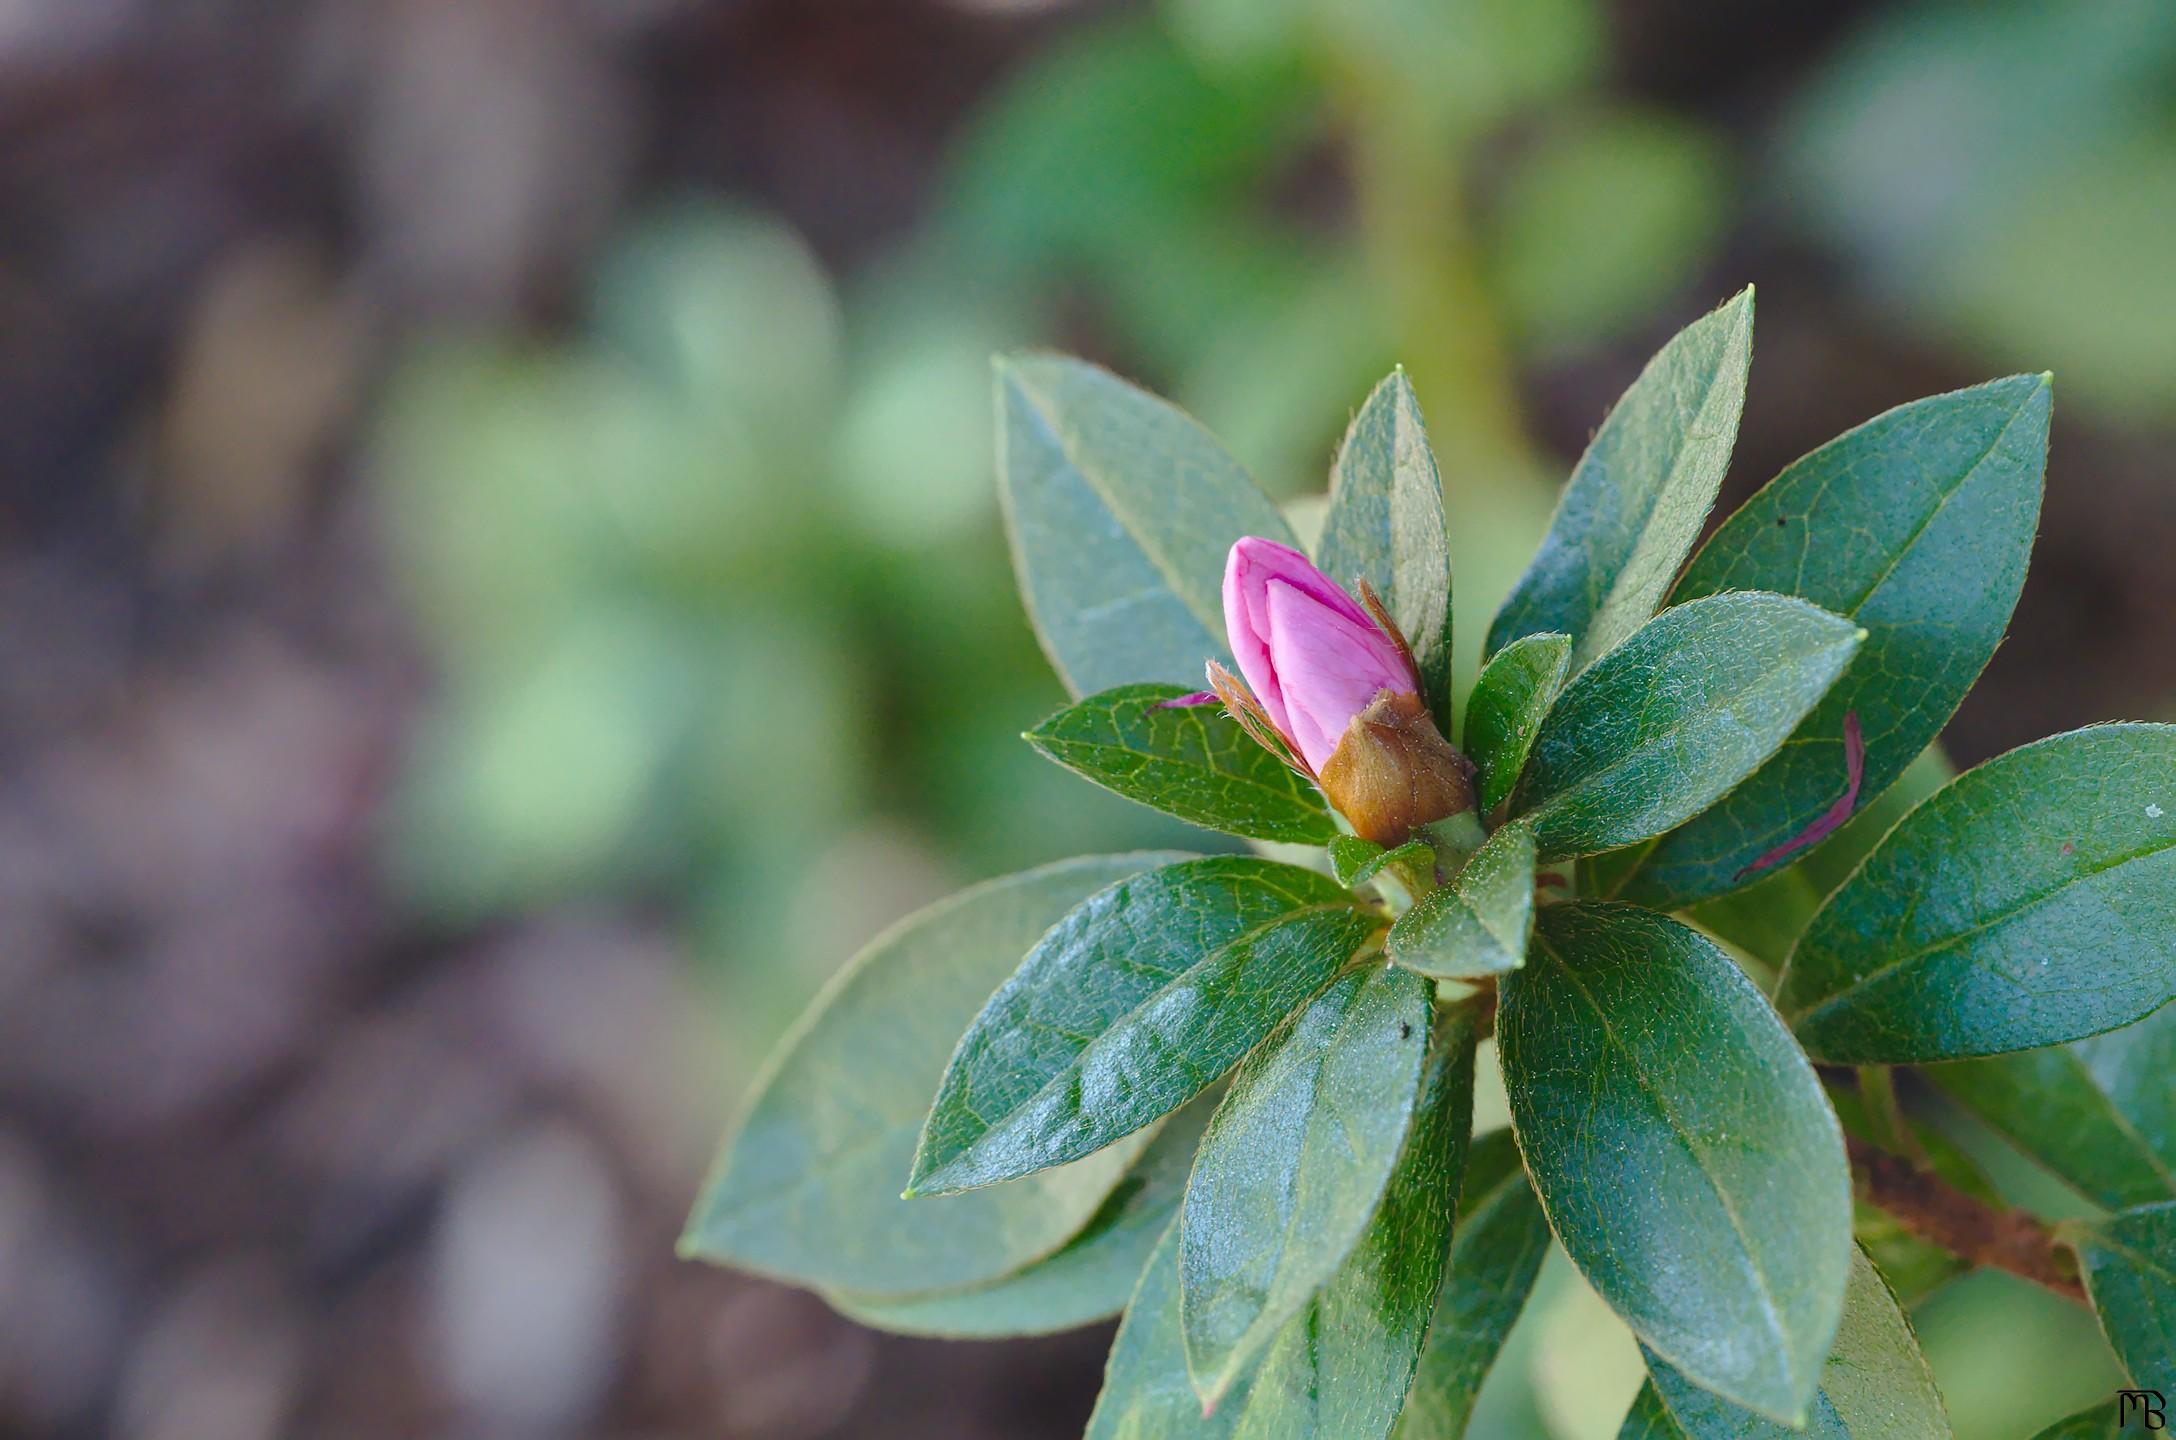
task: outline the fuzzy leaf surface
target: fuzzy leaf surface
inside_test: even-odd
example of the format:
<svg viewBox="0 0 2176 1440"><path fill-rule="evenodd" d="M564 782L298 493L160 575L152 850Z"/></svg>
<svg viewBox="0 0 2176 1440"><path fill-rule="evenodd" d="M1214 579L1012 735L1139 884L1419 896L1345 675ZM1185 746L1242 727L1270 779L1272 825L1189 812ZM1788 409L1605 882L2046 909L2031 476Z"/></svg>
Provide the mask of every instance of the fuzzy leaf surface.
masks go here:
<svg viewBox="0 0 2176 1440"><path fill-rule="evenodd" d="M1480 812L1491 815L1512 793L1543 719L1570 673L1571 637L1550 633L1524 636L1491 657L1478 676L1469 699L1464 732L1464 749L1476 768Z"/></svg>
<svg viewBox="0 0 2176 1440"><path fill-rule="evenodd" d="M1339 584L1355 590L1354 581L1366 580L1380 596L1411 647L1422 680L1424 700L1449 733L1452 630L1452 576L1441 481L1413 388L1401 369L1377 385L1352 421L1333 464L1329 503L1315 557L1318 567Z"/></svg>
<svg viewBox="0 0 2176 1440"><path fill-rule="evenodd" d="M1208 658L1230 663L1222 618L1221 579L1229 547L1247 534L1297 544L1279 510L1204 428L1169 403L1090 363L1049 353L1006 356L997 366L998 470L1015 569L1030 618L1055 670L1076 697L1143 680L1197 686Z"/></svg>
<svg viewBox="0 0 2176 1440"><path fill-rule="evenodd" d="M1471 1011L1459 1006L1443 1013L1436 1024L1413 1121L1381 1206L1343 1265L1308 1305L1281 1328L1253 1372L1241 1378L1206 1417L1186 1368L1180 1295L1179 1226L1169 1231L1149 1263L1112 1348L1103 1388L1087 1432L1088 1440L1385 1440L1410 1389L1444 1277L1454 1210L1470 1132L1475 1027Z"/></svg>
<svg viewBox="0 0 2176 1440"><path fill-rule="evenodd" d="M913 915L874 941L844 968L789 1034L751 1093L737 1129L691 1216L681 1252L800 1283L890 1294L982 1283L1052 1254L1090 1221L1132 1162L1130 1147L944 1206L901 1201L898 1190L933 1092L961 1029L1037 938L1084 898L1128 877L1185 857L1167 852L1072 859L979 886Z"/></svg>
<svg viewBox="0 0 2176 1440"><path fill-rule="evenodd" d="M1241 1064L1203 1142L1183 1206L1180 1275L1188 1367L1205 1402L1220 1399L1280 1330L1336 1272L1374 1216L1408 1130L1429 1042L1432 987L1417 974L1388 965L1370 965L1341 975Z"/></svg>
<svg viewBox="0 0 2176 1440"><path fill-rule="evenodd" d="M1711 805L1774 753L1850 662L1861 636L1853 624L1800 600L1755 591L1707 597L1666 611L1575 679L1545 716L1512 801L1511 814L1529 818L1543 859L1585 855L1626 846L1663 834Z"/></svg>
<svg viewBox="0 0 2176 1440"><path fill-rule="evenodd" d="M1853 1440L1947 1440L1952 1433L1934 1379L1902 1308L1863 1253L1854 1249L1844 1316L1833 1348L1821 1372L1820 1388L1804 1428L1796 1430L1737 1406L1693 1384L1652 1353L1646 1353L1651 1376L1619 1437L1655 1437L1659 1440Z"/></svg>
<svg viewBox="0 0 2176 1440"><path fill-rule="evenodd" d="M1491 655L1525 635L1557 631L1573 637L1575 670L1606 653L1647 622L1667 595L1714 502L1735 440L1751 356L1753 296L1750 288L1682 331L1654 356L1611 411L1572 474L1541 547L1491 627L1487 648Z"/></svg>
<svg viewBox="0 0 2176 1440"><path fill-rule="evenodd" d="M1136 684L1101 692L1052 715L1025 735L1039 752L1109 790L1203 827L1257 840L1324 845L1339 834L1319 790L1253 739L1218 704L1172 705L1189 690L1176 685Z"/></svg>
<svg viewBox="0 0 2176 1440"><path fill-rule="evenodd" d="M1863 627L1868 635L1852 665L1773 757L1720 801L1656 845L1620 898L1667 911L1745 885L1747 866L1821 817L1844 790L1844 717L1856 714L1867 747L1858 805L1871 805L1937 736L1999 645L2022 587L2039 517L2052 399L2048 376L2018 376L1907 404L1861 425L1793 464L1743 506L1702 547L1673 593L1675 603L1733 590L1761 590L1799 596Z"/></svg>
<svg viewBox="0 0 2176 1440"><path fill-rule="evenodd" d="M1462 1440L1482 1384L1524 1307L1551 1240L1548 1224L1528 1182L1509 1130L1476 1137L1471 1145L1447 1274L1414 1383L1393 1435L1395 1440Z"/></svg>
<svg viewBox="0 0 2176 1440"><path fill-rule="evenodd" d="M2120 724L2069 732L2011 751L1968 772L1908 815L1830 898L1801 936L1778 987L1778 1002L1802 1043L1817 1060L1854 1064L1918 1063L2004 1053L2066 1042L2128 1024L2176 996L2176 725Z"/></svg>
<svg viewBox="0 0 2176 1440"><path fill-rule="evenodd" d="M1041 938L967 1029L942 1080L915 1158L911 1190L932 1195L994 1184L1092 1153L1184 1104L1221 1076L1305 999L1324 986L1380 922L1326 875L1253 857L1229 856L1190 861L1129 878L1085 900Z"/></svg>
<svg viewBox="0 0 2176 1440"><path fill-rule="evenodd" d="M1675 921L1635 907L1574 903L1542 908L1527 965L1502 980L1497 1040L1514 1123L1534 1186L1565 1249L1596 1290L1647 1345L1696 1383L1772 1418L1796 1421L1812 1403L1843 1306L1851 1251L1852 1193L1840 1127L1818 1080L1763 996L1713 943Z"/></svg>
<svg viewBox="0 0 2176 1440"><path fill-rule="evenodd" d="M1386 951L1398 965L1438 978L1466 979L1502 973L1523 965L1533 921L1537 847L1527 825L1516 821L1494 831L1449 883L1429 892L1395 921L1386 939Z"/></svg>

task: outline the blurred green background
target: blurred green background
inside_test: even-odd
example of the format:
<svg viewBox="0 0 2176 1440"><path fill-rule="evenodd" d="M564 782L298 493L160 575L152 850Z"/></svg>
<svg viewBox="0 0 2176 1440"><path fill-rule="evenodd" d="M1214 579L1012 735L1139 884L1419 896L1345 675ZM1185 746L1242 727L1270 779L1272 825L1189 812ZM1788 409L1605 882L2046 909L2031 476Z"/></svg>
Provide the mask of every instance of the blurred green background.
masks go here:
<svg viewBox="0 0 2176 1440"><path fill-rule="evenodd" d="M0 18L0 1046L0 1433L150 1437L413 1434L1038 1437L1077 1434L1097 1383L1104 1331L993 1348L875 1338L792 1292L671 1262L669 1242L737 1093L820 981L884 923L963 882L1086 850L1207 842L1039 761L1016 737L1062 699L1015 601L991 480L990 353L1049 344L1102 359L1192 409L1303 520L1350 410L1393 363L1414 377L1450 490L1464 665L1547 518L1555 487L1616 394L1663 337L1750 280L1761 287L1753 383L1727 501L1829 436L1895 403L2006 372L2054 368L2059 404L2042 545L2010 641L1948 736L1961 762L2094 718L2176 716L2176 266L2176 10L2159 1L1699 5L1678 0L897 0L893 2L29 0ZM2115 1371L2081 1310L1979 1275L1938 1292L1915 1317L1965 1440L2007 1440L2110 1389ZM1488 1394L1477 1436L1612 1436L1639 1373L1629 1340L1557 1257ZM2076 1203L1954 1116L1950 1121L2019 1197L2054 1211Z"/></svg>

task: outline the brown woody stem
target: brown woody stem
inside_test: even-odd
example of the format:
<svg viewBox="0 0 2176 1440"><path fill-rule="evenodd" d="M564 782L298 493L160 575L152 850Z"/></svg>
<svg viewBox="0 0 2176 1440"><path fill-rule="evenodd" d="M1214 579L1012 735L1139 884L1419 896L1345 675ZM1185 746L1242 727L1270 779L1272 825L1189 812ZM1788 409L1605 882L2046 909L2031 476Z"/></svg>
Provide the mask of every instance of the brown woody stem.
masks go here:
<svg viewBox="0 0 2176 1440"><path fill-rule="evenodd" d="M1929 1171L1855 1136L1846 1137L1856 1187L1865 1200L1890 1214L1913 1233L1983 1267L1996 1268L2021 1277L2082 1304L2087 1300L2073 1260L2055 1239L2051 1227L2028 1213L1997 1207L1957 1191Z"/></svg>

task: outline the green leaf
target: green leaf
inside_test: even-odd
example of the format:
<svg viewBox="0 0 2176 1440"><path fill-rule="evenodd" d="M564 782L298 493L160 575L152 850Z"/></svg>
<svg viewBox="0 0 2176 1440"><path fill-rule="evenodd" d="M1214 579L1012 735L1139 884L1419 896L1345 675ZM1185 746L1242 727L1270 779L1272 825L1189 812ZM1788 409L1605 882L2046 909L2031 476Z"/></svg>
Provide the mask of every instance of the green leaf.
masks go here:
<svg viewBox="0 0 2176 1440"><path fill-rule="evenodd" d="M2070 1416L2039 1432L2034 1440L2130 1440L2139 1433L2134 1427L2127 1432L2119 1427L2116 1401Z"/></svg>
<svg viewBox="0 0 2176 1440"><path fill-rule="evenodd" d="M1378 593L1410 645L1424 688L1424 698L1447 733L1451 718L1452 575L1440 477L1413 389L1402 370L1395 371L1375 388L1350 425L1333 466L1329 503L1315 557L1318 567L1338 583L1356 589L1352 582L1365 579Z"/></svg>
<svg viewBox="0 0 2176 1440"><path fill-rule="evenodd" d="M2176 1395L2176 1202L2132 1209L2075 1227L2068 1233L2079 1257L2087 1290L2106 1334L2134 1385Z"/></svg>
<svg viewBox="0 0 2176 1440"><path fill-rule="evenodd" d="M1322 845L1339 835L1319 790L1253 739L1217 704L1172 705L1189 691L1175 685L1135 684L1099 693L1051 716L1025 735L1038 751L1105 788L1203 827L1256 839Z"/></svg>
<svg viewBox="0 0 2176 1440"><path fill-rule="evenodd" d="M1549 1225L1527 1180L1509 1131L1496 1131L1472 1141L1446 1278L1410 1395L1394 1433L1394 1440L1461 1440L1482 1384L1525 1304L1550 1243Z"/></svg>
<svg viewBox="0 0 2176 1440"><path fill-rule="evenodd" d="M1470 694L1464 732L1464 749L1477 771L1480 812L1491 815L1512 793L1543 720L1570 672L1571 638L1558 632L1524 636L1499 651L1483 668Z"/></svg>
<svg viewBox="0 0 2176 1440"><path fill-rule="evenodd" d="M1533 921L1536 863L1533 834L1522 821L1496 829L1450 882L1425 895L1394 922L1386 939L1386 952L1398 965L1438 978L1467 979L1502 973L1523 965Z"/></svg>
<svg viewBox="0 0 2176 1440"><path fill-rule="evenodd" d="M1726 304L1688 327L1655 355L1612 410L1574 471L1543 544L1491 627L1488 650L1493 654L1524 635L1558 631L1574 637L1574 668L1585 666L1627 638L1653 615L1689 554L1723 479L1736 434L1751 354L1753 295L1750 286Z"/></svg>
<svg viewBox="0 0 2176 1440"><path fill-rule="evenodd" d="M1055 355L1025 354L1002 358L997 367L999 475L1015 566L1029 616L1056 671L1076 696L1144 680L1198 685L1208 658L1228 660L1221 606L1221 579L1229 546L1248 534L1297 545L1280 512L1205 430L1170 404L1087 362Z"/></svg>
<svg viewBox="0 0 2176 1440"><path fill-rule="evenodd" d="M2046 1167L2101 1204L2120 1208L2176 1199L2176 1017L2176 1006L2167 1006L2133 1025L2065 1045L1929 1067L1923 1072L1929 1080Z"/></svg>
<svg viewBox="0 0 2176 1440"><path fill-rule="evenodd" d="M1183 1321L1189 1370L1205 1403L1218 1401L1280 1329L1335 1274L1376 1211L1408 1128L1427 1051L1432 987L1408 970L1371 964L1340 976L1241 1064L1205 1138L1183 1204L1180 1264Z"/></svg>
<svg viewBox="0 0 2176 1440"><path fill-rule="evenodd" d="M1653 1436L1673 1440L1946 1440L1952 1434L1934 1379L1903 1311L1865 1255L1853 1249L1843 1318L1820 1378L1820 1387L1803 1428L1787 1427L1746 1410L1692 1383L1650 1351L1646 1353L1651 1376L1620 1436Z"/></svg>
<svg viewBox="0 0 2176 1440"><path fill-rule="evenodd" d="M1854 1235L1903 1305L1915 1306L1943 1286L1973 1269L1972 1263L1924 1237L1888 1212L1861 1198L1854 1205ZM1906 1116L1913 1141L1928 1167L1954 1190L1999 1209L2008 1206L1973 1158L1939 1131ZM1898 1149L1868 1112L1863 1074L1859 1087L1830 1087L1830 1098L1846 1134L1892 1151Z"/></svg>
<svg viewBox="0 0 2176 1440"><path fill-rule="evenodd" d="M1590 854L1632 844L1662 834L1707 808L1771 755L1849 663L1862 635L1852 624L1800 600L1755 591L1709 597L1667 610L1575 679L1544 718L1512 803L1512 813L1530 815L1543 858Z"/></svg>
<svg viewBox="0 0 2176 1440"><path fill-rule="evenodd" d="M1778 987L1778 1004L1814 1058L1839 1063L1916 1063L2008 1052L2074 1040L2136 1020L2176 995L2176 725L2106 725L2060 735L2010 752L1968 772L1904 818L1830 899L1798 941Z"/></svg>
<svg viewBox="0 0 2176 1440"><path fill-rule="evenodd" d="M1902 406L1856 428L1795 463L1730 518L1702 548L1673 593L1677 603L1736 589L1795 594L1858 624L1868 633L1857 659L1774 757L1712 807L1660 842L1618 897L1657 909L1673 909L1741 886L1748 866L1819 819L1845 790L1844 718L1855 712L1867 747L1858 804L1872 803L1936 737L1999 645L2024 579L2039 514L2051 408L2049 376L2014 377Z"/></svg>
<svg viewBox="0 0 2176 1440"><path fill-rule="evenodd" d="M1851 1189L1840 1129L1818 1080L1762 996L1715 945L1677 922L1634 907L1581 903L1543 907L1528 964L1501 981L1500 1056L1520 1147L1556 1235L1594 1288L1648 1345L1697 1383L1773 1418L1791 1423L1806 1413L1843 1306L1850 1249Z"/></svg>
<svg viewBox="0 0 2176 1440"><path fill-rule="evenodd" d="M862 1324L896 1333L951 1338L992 1338L1053 1333L1108 1319L1121 1313L1158 1239L1178 1213L1198 1147L1218 1097L1213 1091L1190 1103L1158 1126L1153 1138L1089 1223L1056 1253L982 1286L889 1297L832 1290L824 1297L837 1310Z"/></svg>
<svg viewBox="0 0 2176 1440"><path fill-rule="evenodd" d="M1744 888L1691 907L1687 916L1702 928L1763 963L1772 976L1781 969L1797 939L1826 900L1905 814L1956 776L1938 744L1925 751L1888 790L1799 863L1779 869ZM1617 898L1615 883L1584 891L1594 898Z"/></svg>
<svg viewBox="0 0 2176 1440"><path fill-rule="evenodd" d="M1084 898L1123 878L1182 857L1167 852L1074 859L981 885L910 917L871 943L841 971L783 1042L749 1098L737 1130L692 1214L680 1251L800 1283L890 1294L982 1283L1053 1253L1090 1221L1134 1158L1130 1146L1028 1181L943 1204L902 1202L897 1188L921 1130L925 1097L936 1087L959 1031L1037 937Z"/></svg>
<svg viewBox="0 0 2176 1440"><path fill-rule="evenodd" d="M1387 870L1426 866L1431 872L1436 862L1434 850L1423 841L1410 841L1389 851L1375 843L1356 836L1341 835L1330 842L1329 850L1333 872L1341 884L1354 889Z"/></svg>
<svg viewBox="0 0 2176 1440"><path fill-rule="evenodd" d="M1186 1369L1179 1281L1180 1226L1172 1227L1149 1262L1111 1351L1105 1382L1087 1433L1090 1440L1381 1440L1391 1432L1412 1381L1444 1275L1454 1206L1470 1131L1475 1027L1470 1007L1455 1007L1438 1017L1410 1132L1376 1216L1328 1285L1280 1330L1261 1361L1206 1417Z"/></svg>
<svg viewBox="0 0 2176 1440"><path fill-rule="evenodd" d="M1299 1003L1324 986L1380 922L1326 875L1261 859L1233 856L1191 861L1124 880L1079 905L1038 942L961 1038L928 1117L909 1189L933 1195L993 1184L1088 1155L1187 1102L1229 1069Z"/></svg>

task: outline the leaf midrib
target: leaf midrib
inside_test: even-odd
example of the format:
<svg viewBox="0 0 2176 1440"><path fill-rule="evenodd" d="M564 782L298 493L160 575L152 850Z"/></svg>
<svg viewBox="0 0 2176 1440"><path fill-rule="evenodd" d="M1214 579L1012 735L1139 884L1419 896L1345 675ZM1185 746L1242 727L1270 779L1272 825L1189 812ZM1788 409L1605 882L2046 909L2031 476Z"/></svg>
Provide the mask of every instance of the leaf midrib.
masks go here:
<svg viewBox="0 0 2176 1440"><path fill-rule="evenodd" d="M1764 1269L1759 1263L1741 1217L1690 1134L1649 1077L1636 1052L1619 1036L1610 1016L1575 971L1545 937L1538 939L1538 948L1558 967L1599 1021L1606 1041L1623 1054L1673 1136L1679 1141L1716 1198L1735 1234L1776 1338L1782 1343L1787 1375L1795 1382L1797 1361L1788 1330ZM1656 1344L1657 1353L1664 1353L1661 1345ZM1665 1354L1676 1365L1675 1358Z"/></svg>
<svg viewBox="0 0 2176 1440"><path fill-rule="evenodd" d="M1869 985L1918 960L1955 949L1959 945L1991 929L2003 925L2062 897L2065 893L2140 860L2148 860L2176 848L2176 836L2166 842L2127 854L2109 863L2069 877L1980 922L1894 958L1856 978L1842 988L1809 1005L1796 1010L1787 1017L1794 1030L1840 1004ZM1797 958L1795 951L1783 970L1785 980ZM1813 935L1810 926L1801 945Z"/></svg>
<svg viewBox="0 0 2176 1440"><path fill-rule="evenodd" d="M1343 912L1364 916L1366 912L1351 902L1323 902L1295 908L1248 930L1212 950L1184 968L1117 1017L1002 1118L921 1179L915 1189L936 1195L961 1192L928 1190L973 1153L1007 1135L1023 1114L1037 1105L1080 1067L1089 1053L1183 982L1216 964L1236 948L1251 943L1274 929L1326 913ZM1325 975L1325 983L1334 976Z"/></svg>
<svg viewBox="0 0 2176 1440"><path fill-rule="evenodd" d="M1644 738L1631 752L1559 790L1524 815L1536 821L1615 776L1619 771L1647 757L1654 750L1679 738L1685 730L1726 710L1784 670L1794 668L1822 654L1856 643L1855 636L1846 636L1793 654L1782 662L1756 673L1741 687L1728 693L1720 701L1686 713L1666 728ZM1526 774L1533 774L1530 756Z"/></svg>

